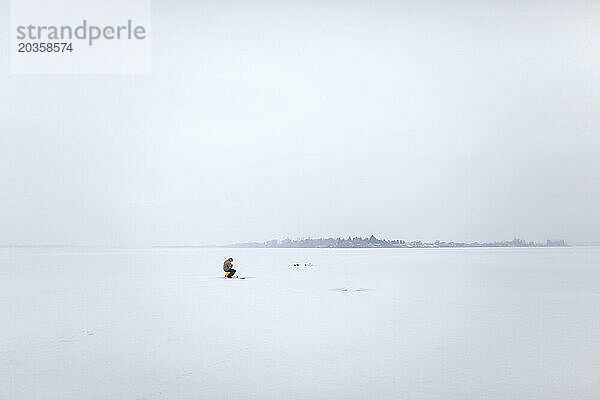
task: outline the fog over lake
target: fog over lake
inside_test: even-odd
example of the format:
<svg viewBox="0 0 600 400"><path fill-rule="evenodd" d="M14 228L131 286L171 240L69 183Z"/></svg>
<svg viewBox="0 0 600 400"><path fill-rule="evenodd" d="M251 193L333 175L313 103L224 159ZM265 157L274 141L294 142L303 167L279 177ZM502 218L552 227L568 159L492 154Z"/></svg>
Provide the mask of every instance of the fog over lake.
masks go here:
<svg viewBox="0 0 600 400"><path fill-rule="evenodd" d="M180 1L152 0L152 24L147 28L152 48L151 74L9 74L7 61L0 66L0 212L0 244L43 244L141 246L181 244L218 244L302 237L365 236L407 240L486 241L509 240L516 236L528 240L600 241L600 78L600 52L598 48L600 2L356 1ZM0 18L9 21L9 2L1 2ZM1 35L0 46L8 48L8 37Z"/></svg>

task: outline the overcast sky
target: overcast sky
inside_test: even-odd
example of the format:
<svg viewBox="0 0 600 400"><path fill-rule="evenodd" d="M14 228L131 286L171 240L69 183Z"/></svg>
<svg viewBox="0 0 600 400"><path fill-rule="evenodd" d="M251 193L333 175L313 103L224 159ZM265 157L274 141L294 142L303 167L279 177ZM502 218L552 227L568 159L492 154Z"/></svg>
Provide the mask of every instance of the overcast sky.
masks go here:
<svg viewBox="0 0 600 400"><path fill-rule="evenodd" d="M244 2L152 1L152 74L139 75L18 75L9 73L8 40L0 34L0 244L152 245L225 243L287 237L368 235L411 240L485 240L562 238L573 241L600 240L600 2L454 1L310 1ZM8 3L0 2L0 18L8 33Z"/></svg>

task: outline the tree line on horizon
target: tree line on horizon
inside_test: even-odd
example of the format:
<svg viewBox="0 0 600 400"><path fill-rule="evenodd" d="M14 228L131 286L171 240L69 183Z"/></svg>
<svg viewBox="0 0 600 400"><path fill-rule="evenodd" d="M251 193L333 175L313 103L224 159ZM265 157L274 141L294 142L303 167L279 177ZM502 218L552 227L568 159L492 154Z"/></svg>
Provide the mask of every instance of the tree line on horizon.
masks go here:
<svg viewBox="0 0 600 400"><path fill-rule="evenodd" d="M379 239L373 235L369 237L360 237L360 236L344 238L305 238L293 240L287 238L283 240L272 240L265 242L258 242L238 243L226 246L225 247L271 248L440 248L463 247L551 247L568 246L564 240L549 240L544 244L524 240L517 238L509 241L495 242L446 242L438 240L434 242L395 240Z"/></svg>

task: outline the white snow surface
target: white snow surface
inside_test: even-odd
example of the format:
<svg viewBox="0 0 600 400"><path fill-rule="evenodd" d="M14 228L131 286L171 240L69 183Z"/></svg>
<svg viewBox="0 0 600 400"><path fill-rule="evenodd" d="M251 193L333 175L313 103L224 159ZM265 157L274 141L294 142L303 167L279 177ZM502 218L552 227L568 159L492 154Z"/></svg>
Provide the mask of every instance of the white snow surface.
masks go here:
<svg viewBox="0 0 600 400"><path fill-rule="evenodd" d="M0 399L89 399L459 399L600 399L600 248L575 247L550 249L166 249L0 249ZM231 255L242 281L223 278L222 262ZM313 263L312 267L294 268L294 263Z"/></svg>

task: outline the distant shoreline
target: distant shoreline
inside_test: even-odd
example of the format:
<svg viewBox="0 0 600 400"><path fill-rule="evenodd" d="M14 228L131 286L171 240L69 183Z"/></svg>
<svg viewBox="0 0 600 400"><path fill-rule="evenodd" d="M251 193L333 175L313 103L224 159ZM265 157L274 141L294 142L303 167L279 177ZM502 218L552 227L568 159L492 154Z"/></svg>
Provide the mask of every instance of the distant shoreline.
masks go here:
<svg viewBox="0 0 600 400"><path fill-rule="evenodd" d="M358 237L338 238L309 238L292 240L288 239L280 240L272 240L264 242L245 242L220 245L211 244L207 245L183 244L139 246L88 245L36 244L32 245L24 244L0 244L0 248L70 248L93 249L149 249L154 248L177 249L210 248L319 248L327 249L334 248L395 248L399 249L414 248L544 248L567 247L600 247L600 242L593 241L568 243L564 240L548 240L544 243L523 240L518 238L509 241L495 242L471 242L437 241L431 242L377 239L374 235L367 238Z"/></svg>
<svg viewBox="0 0 600 400"><path fill-rule="evenodd" d="M288 239L280 240L272 240L264 242L248 242L236 243L218 246L156 246L154 247L173 248L197 247L236 248L507 248L514 247L518 248L529 247L571 247L565 240L547 240L546 243L539 243L532 241L527 241L517 238L509 241L495 242L470 242L438 241L432 242L379 239L372 235L370 237L326 238L309 238L292 240Z"/></svg>
<svg viewBox="0 0 600 400"><path fill-rule="evenodd" d="M545 245L531 246L439 246L425 247L427 246L417 247L264 247L255 247L231 244L232 245L163 245L141 246L96 246L72 245L0 245L0 249L84 249L91 250L96 249L133 250L156 249L288 249L295 248L299 249L303 248L307 249L311 248L316 249L383 249L408 249L413 248L420 249L435 248L433 249L472 248L538 248L542 249L547 248L564 248L587 247L600 247L600 244L594 243L570 243L564 246L547 246Z"/></svg>
<svg viewBox="0 0 600 400"><path fill-rule="evenodd" d="M319 238L313 239L309 238L293 240L287 239L281 240L272 240L265 242L256 242L238 243L222 246L222 247L245 248L476 248L491 247L495 248L506 247L567 247L569 246L565 240L552 240L548 239L545 243L539 243L532 241L526 241L515 237L513 240L497 242L463 242L445 241L425 242L418 240L408 241L396 239L392 240L383 239L379 239L373 235L366 237L331 238Z"/></svg>

